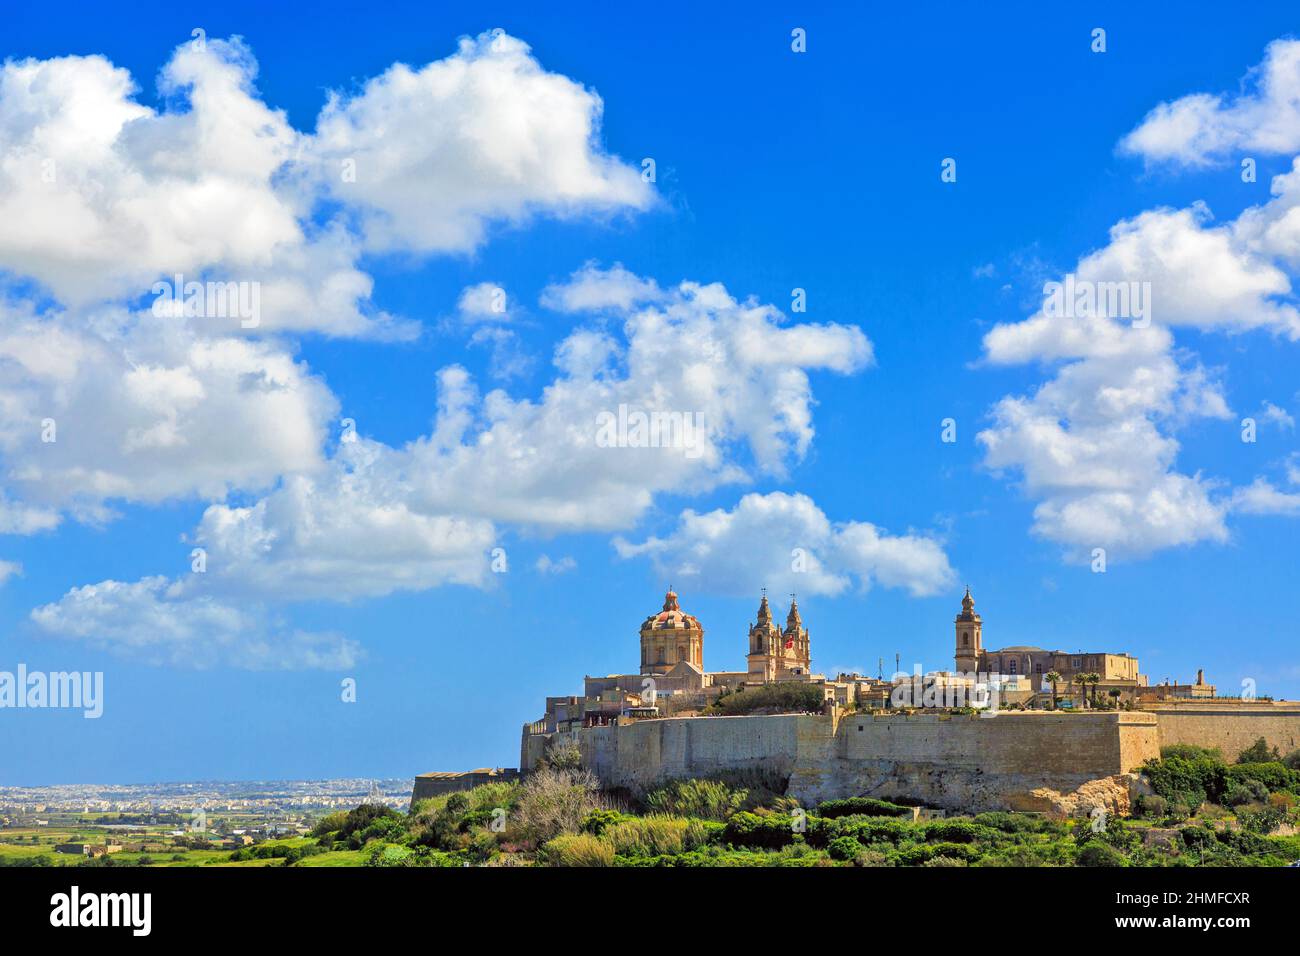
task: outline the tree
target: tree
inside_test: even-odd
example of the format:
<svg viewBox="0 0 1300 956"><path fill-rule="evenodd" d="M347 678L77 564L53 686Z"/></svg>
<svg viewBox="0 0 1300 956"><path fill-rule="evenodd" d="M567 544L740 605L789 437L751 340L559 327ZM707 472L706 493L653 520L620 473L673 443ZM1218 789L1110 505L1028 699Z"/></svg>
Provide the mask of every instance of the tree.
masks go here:
<svg viewBox="0 0 1300 956"><path fill-rule="evenodd" d="M1240 753L1237 764L1273 762L1281 759L1278 749L1274 747L1270 749L1264 737L1259 737L1250 747Z"/></svg>
<svg viewBox="0 0 1300 956"><path fill-rule="evenodd" d="M1053 709L1056 709L1058 702L1058 683L1062 680L1062 676L1057 670L1052 670L1045 675L1045 679L1052 685Z"/></svg>
<svg viewBox="0 0 1300 956"><path fill-rule="evenodd" d="M1079 680L1082 685L1085 685L1085 692L1087 692L1089 684L1091 688L1090 696L1091 704L1095 709L1096 703L1096 694L1097 686L1101 680L1101 675L1096 672L1090 672L1080 675Z"/></svg>

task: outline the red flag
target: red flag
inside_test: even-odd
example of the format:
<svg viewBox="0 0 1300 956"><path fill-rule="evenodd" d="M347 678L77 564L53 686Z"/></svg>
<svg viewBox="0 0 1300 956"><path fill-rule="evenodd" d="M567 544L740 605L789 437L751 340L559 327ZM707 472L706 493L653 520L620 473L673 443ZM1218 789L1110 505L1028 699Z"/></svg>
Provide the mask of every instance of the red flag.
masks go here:
<svg viewBox="0 0 1300 956"><path fill-rule="evenodd" d="M790 638L785 644L785 649L792 649L794 646L794 639Z"/></svg>

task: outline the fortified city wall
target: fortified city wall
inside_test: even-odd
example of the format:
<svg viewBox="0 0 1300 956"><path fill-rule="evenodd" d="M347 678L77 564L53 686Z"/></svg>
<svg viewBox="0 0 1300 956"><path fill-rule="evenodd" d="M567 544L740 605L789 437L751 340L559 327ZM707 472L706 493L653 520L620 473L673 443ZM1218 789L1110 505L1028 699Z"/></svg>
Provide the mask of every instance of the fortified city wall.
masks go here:
<svg viewBox="0 0 1300 956"><path fill-rule="evenodd" d="M1157 718L1149 713L1119 712L1081 714L1004 712L993 718L963 715L916 714L860 715L785 715L658 719L523 737L523 769L534 768L548 741L577 744L585 764L607 787L643 791L669 779L741 772L762 773L805 803L850 796L908 797L951 809L1035 809L1042 799L1033 793L1042 788L1068 794L1090 781L1127 773L1158 753Z"/></svg>

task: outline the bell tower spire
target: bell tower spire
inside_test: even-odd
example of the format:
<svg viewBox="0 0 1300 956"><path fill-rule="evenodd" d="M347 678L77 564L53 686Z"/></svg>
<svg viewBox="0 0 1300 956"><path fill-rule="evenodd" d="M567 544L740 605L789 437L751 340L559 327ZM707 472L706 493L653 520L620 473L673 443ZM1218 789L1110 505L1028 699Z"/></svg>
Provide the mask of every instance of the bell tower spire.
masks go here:
<svg viewBox="0 0 1300 956"><path fill-rule="evenodd" d="M968 585L961 603L961 612L955 617L955 667L958 672L978 672L983 658L982 636L982 617L974 611L975 604Z"/></svg>

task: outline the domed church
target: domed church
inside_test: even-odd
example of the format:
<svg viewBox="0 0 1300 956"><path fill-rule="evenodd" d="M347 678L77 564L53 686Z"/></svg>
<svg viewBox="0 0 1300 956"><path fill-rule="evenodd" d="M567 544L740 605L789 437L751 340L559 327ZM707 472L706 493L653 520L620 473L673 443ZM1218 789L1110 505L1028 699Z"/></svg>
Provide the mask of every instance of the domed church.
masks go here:
<svg viewBox="0 0 1300 956"><path fill-rule="evenodd" d="M680 662L686 662L703 672L703 627L695 617L682 611L676 593L669 588L661 611L646 618L640 628L641 658L640 673L644 675L665 674Z"/></svg>

